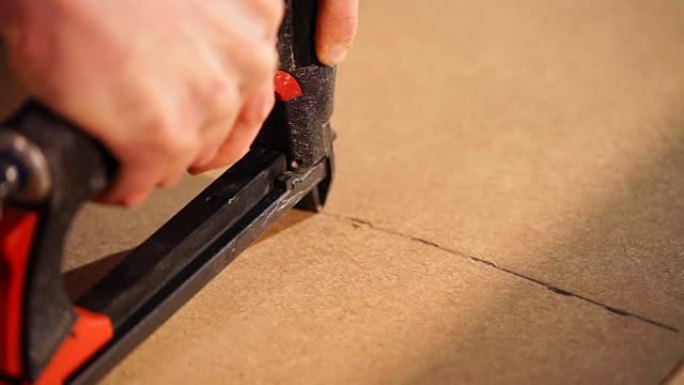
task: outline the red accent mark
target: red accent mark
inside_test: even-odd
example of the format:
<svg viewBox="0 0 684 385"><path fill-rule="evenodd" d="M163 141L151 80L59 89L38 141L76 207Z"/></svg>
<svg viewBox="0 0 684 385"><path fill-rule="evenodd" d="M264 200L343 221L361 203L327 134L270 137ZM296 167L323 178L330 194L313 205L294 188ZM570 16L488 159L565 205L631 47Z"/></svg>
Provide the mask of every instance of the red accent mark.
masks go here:
<svg viewBox="0 0 684 385"><path fill-rule="evenodd" d="M30 253L38 218L37 213L14 209L7 209L2 214L2 219L0 223L0 372L10 376L19 377L22 373L22 351L21 347L23 294Z"/></svg>
<svg viewBox="0 0 684 385"><path fill-rule="evenodd" d="M303 92L296 78L287 72L281 70L276 72L275 79L275 89L276 95L280 101L288 101L297 97L301 96Z"/></svg>
<svg viewBox="0 0 684 385"><path fill-rule="evenodd" d="M113 326L110 319L107 316L89 311L82 308L74 307L78 317L73 327L71 334L64 340L51 360L38 379L36 380L35 385L62 385L71 374L82 365L95 353L103 347L113 336Z"/></svg>

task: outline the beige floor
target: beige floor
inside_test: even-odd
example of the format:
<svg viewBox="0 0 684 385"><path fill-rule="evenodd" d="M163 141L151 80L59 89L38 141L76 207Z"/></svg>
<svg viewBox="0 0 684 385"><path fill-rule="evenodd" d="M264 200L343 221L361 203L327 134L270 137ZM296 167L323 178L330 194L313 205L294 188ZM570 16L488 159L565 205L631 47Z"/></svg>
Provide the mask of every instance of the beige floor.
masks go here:
<svg viewBox="0 0 684 385"><path fill-rule="evenodd" d="M335 120L338 131L338 175L327 211L315 216L293 211L264 239L240 257L108 376L105 384L228 384L232 383L327 384L370 383L559 384L684 384L684 372L674 373L684 358L684 5L680 0L570 0L390 1L363 1L360 34L355 50L340 69ZM131 212L91 207L82 215L71 240L67 264L72 282L82 278L86 263L135 245L207 183L208 179L187 179L178 188L158 193L147 206Z"/></svg>

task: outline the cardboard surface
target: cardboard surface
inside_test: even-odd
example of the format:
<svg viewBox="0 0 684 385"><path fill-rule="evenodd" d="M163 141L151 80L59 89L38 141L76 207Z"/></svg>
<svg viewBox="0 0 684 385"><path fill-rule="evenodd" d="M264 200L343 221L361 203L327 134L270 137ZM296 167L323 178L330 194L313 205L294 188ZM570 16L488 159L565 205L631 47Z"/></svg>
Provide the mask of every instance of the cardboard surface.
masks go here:
<svg viewBox="0 0 684 385"><path fill-rule="evenodd" d="M572 297L564 296L481 263L427 245L328 214L314 215L293 211L278 235L267 237L241 256L108 376L104 384L186 384L271 383L294 384L405 383L548 384L657 384L683 351L677 334L628 317L621 316ZM91 222L88 211L82 220Z"/></svg>
<svg viewBox="0 0 684 385"><path fill-rule="evenodd" d="M674 372L670 380L666 382L666 384L671 385L680 385L684 384L684 365L680 365L679 369Z"/></svg>
<svg viewBox="0 0 684 385"><path fill-rule="evenodd" d="M418 237L587 298L680 329L684 328L684 161L684 4L680 1L592 1L494 0L476 1L401 2L394 7L378 1L363 3L360 38L353 54L339 71L336 125L339 131L339 182L333 192L330 211L368 221L379 227Z"/></svg>
<svg viewBox="0 0 684 385"><path fill-rule="evenodd" d="M507 0L409 2L362 2L361 29L354 51L339 71L335 124L339 132L337 178L326 214L315 216L293 211L267 236L238 259L105 379L105 384L266 383L310 383L637 384L684 383L684 373L675 369L684 356L684 51L684 3L678 0L577 1ZM158 192L148 204L133 212L90 206L77 221L65 266L69 290L75 294L114 263L121 252L142 240L209 181L194 177L173 190ZM0 115L14 107L23 92L1 74Z"/></svg>

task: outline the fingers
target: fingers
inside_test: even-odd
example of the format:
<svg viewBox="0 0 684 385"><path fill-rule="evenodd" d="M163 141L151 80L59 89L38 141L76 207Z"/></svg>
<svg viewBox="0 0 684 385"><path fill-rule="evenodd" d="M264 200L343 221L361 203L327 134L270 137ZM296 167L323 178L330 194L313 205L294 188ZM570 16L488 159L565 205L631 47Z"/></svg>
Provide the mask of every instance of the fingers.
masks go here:
<svg viewBox="0 0 684 385"><path fill-rule="evenodd" d="M277 33L284 13L284 2L280 0L251 0L249 3L257 14L266 16L267 20L266 25L270 27L265 32L267 39L273 40L274 44L277 37Z"/></svg>
<svg viewBox="0 0 684 385"><path fill-rule="evenodd" d="M322 63L329 65L337 64L345 58L353 42L356 33L358 21L358 0L320 0L319 5L319 11L317 24L316 43L317 56Z"/></svg>
<svg viewBox="0 0 684 385"><path fill-rule="evenodd" d="M226 139L230 133L238 117L242 102L238 89L236 87L227 89L223 92L223 97L218 97L222 92L214 92L214 97L208 96L214 108L211 108L211 120L205 122L204 126L201 130L201 141L199 150L195 156L193 162L189 165L188 170L203 167L211 162L216 156L221 145ZM217 91L222 89L225 87L218 87Z"/></svg>
<svg viewBox="0 0 684 385"><path fill-rule="evenodd" d="M172 185L180 179L179 175L165 177L160 170L148 166L152 163L146 162L135 163L123 163L111 188L98 198L98 201L131 207L136 206L142 203L156 186L156 184ZM156 181L163 181L161 183Z"/></svg>
<svg viewBox="0 0 684 385"><path fill-rule="evenodd" d="M221 144L212 160L202 164L196 162L190 170L191 173L196 174L215 168L225 167L234 163L247 153L251 144L257 135L261 127L263 122L267 117L273 107L275 100L272 80L262 85L259 89L248 98L232 130L226 139Z"/></svg>
<svg viewBox="0 0 684 385"><path fill-rule="evenodd" d="M202 169L208 166L216 157L220 148L222 143L224 143L231 131L233 123L232 119L229 120L225 119L209 123L205 129L206 133L204 139L206 141L199 151L196 155L192 164L188 167L188 171L192 174L196 174L195 170Z"/></svg>
<svg viewBox="0 0 684 385"><path fill-rule="evenodd" d="M229 165L239 159L248 149L273 105L273 78L277 64L275 42L283 11L283 0L180 0L169 2L165 0L97 2L86 0L46 2L9 0L22 6L22 22L4 34L9 39L7 49L19 69L19 76L32 95L103 143L119 159L120 169L112 187L100 200L129 206L141 203L153 188L173 185L189 170L196 171ZM0 5L0 20L6 7ZM54 3L55 9L47 8L47 3Z"/></svg>

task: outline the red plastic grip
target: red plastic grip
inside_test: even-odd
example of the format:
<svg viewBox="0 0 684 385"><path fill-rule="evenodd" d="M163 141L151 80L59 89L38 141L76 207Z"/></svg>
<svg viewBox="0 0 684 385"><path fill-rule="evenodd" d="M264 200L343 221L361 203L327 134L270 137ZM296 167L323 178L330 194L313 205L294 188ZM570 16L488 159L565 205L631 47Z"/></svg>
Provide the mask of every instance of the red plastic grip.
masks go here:
<svg viewBox="0 0 684 385"><path fill-rule="evenodd" d="M20 377L22 370L22 359L21 350L23 294L32 244L39 216L34 212L12 209L8 209L2 213L2 219L0 223L0 372L13 377Z"/></svg>
<svg viewBox="0 0 684 385"><path fill-rule="evenodd" d="M82 365L95 353L103 347L113 336L113 327L110 319L104 315L92 312L82 308L74 307L78 317L74 325L71 333L62 343L50 362L36 381L34 385L61 385Z"/></svg>
<svg viewBox="0 0 684 385"><path fill-rule="evenodd" d="M22 336L24 292L31 250L38 222L38 215L34 212L15 209L8 209L2 213L0 224L0 373L6 376L17 378L24 378L22 356ZM61 344L53 357L34 384L39 385L61 385L77 369L113 337L113 327L109 317L76 307L77 319L70 334Z"/></svg>

